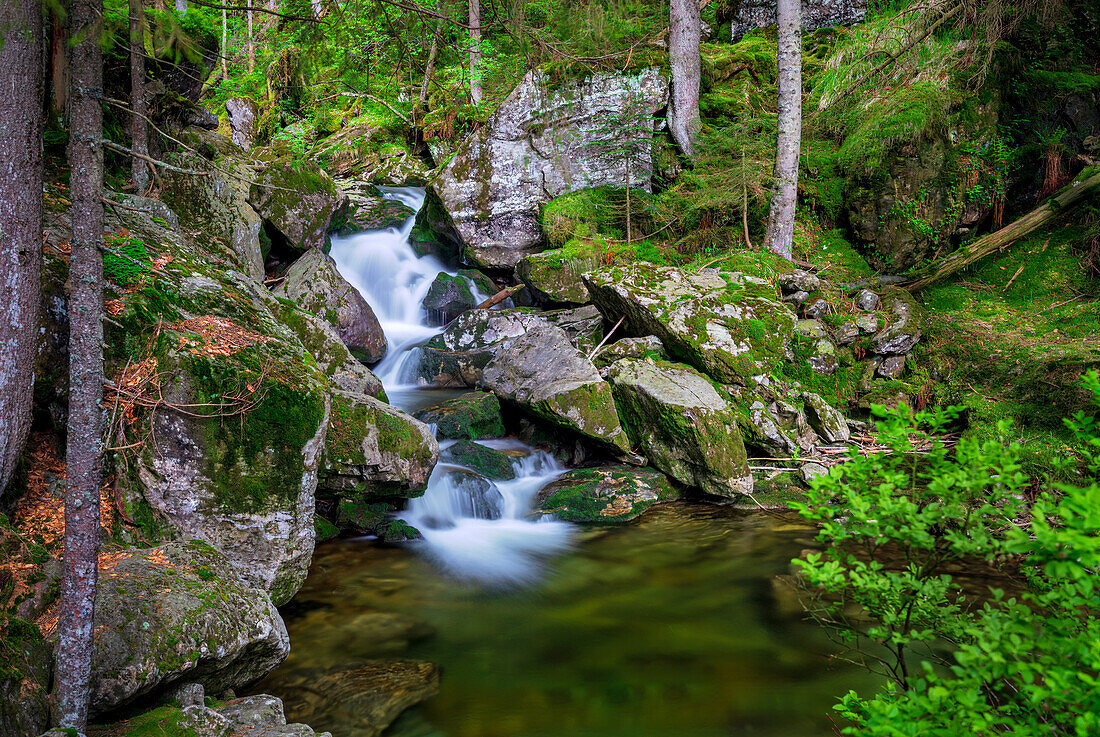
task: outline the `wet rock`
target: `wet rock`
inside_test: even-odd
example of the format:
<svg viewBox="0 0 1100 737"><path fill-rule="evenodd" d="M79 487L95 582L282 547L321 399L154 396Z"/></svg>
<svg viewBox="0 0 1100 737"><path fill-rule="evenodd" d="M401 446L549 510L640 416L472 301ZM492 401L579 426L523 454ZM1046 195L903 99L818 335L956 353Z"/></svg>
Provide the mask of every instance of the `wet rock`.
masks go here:
<svg viewBox="0 0 1100 737"><path fill-rule="evenodd" d="M536 314L522 310L471 310L460 315L441 333L430 340L421 350L420 378L435 386L476 386L485 367L505 340L523 335L531 325L543 320Z"/></svg>
<svg viewBox="0 0 1100 737"><path fill-rule="evenodd" d="M337 188L333 179L313 162L277 158L268 161L255 178L249 193L249 201L260 215L284 237L289 248L301 252L325 247L332 218L347 202Z"/></svg>
<svg viewBox="0 0 1100 737"><path fill-rule="evenodd" d="M714 388L708 379L689 367L675 364L655 364L645 360L623 359L613 365L610 374L615 393L631 442L639 447L650 463L682 483L718 496L733 497L752 491L753 480L747 465L745 450L734 409Z"/></svg>
<svg viewBox="0 0 1100 737"><path fill-rule="evenodd" d="M402 202L382 196L375 185L357 180L337 179L336 184L339 191L346 200L346 205L335 214L330 224L330 229L342 237L363 231L390 228L401 228L415 213L409 206Z"/></svg>
<svg viewBox="0 0 1100 737"><path fill-rule="evenodd" d="M186 543L171 542L146 550L129 549L107 558L97 591L91 693L92 711L102 712L122 706L182 680L203 684L211 693L244 686L268 673L289 654L289 639L272 601L263 590L246 585L223 556L210 546L194 541Z"/></svg>
<svg viewBox="0 0 1100 737"><path fill-rule="evenodd" d="M625 315L624 332L634 336L656 335L673 357L688 363L719 381L753 385L757 376L769 374L775 369L792 337L795 319L789 307L781 303L774 289L764 280L738 273L721 272L711 269L684 271L676 268L636 264L631 266L603 269L584 276L595 304L611 324Z"/></svg>
<svg viewBox="0 0 1100 737"><path fill-rule="evenodd" d="M607 444L621 451L629 452L629 442L621 427L610 387L600 376L594 365L576 349L562 329L542 321L532 326L522 335L508 341L485 368L481 380L482 386L534 415L555 425Z"/></svg>
<svg viewBox="0 0 1100 737"><path fill-rule="evenodd" d="M872 312L878 308L880 301L879 296L875 293L866 289L862 289L857 292L854 298L855 305L860 309L868 312Z"/></svg>
<svg viewBox="0 0 1100 737"><path fill-rule="evenodd" d="M496 520L502 517L505 502L502 493L492 481L474 472L458 468L448 470L443 483L447 484L452 505L462 517L486 520ZM445 526L451 526L449 520Z"/></svg>
<svg viewBox="0 0 1100 737"><path fill-rule="evenodd" d="M472 441L464 440L457 442L441 451L440 461L465 467L489 479L510 480L516 477L513 458L507 454Z"/></svg>
<svg viewBox="0 0 1100 737"><path fill-rule="evenodd" d="M849 321L840 325L834 332L834 337L838 345L843 346L849 345L857 339L861 331L855 322Z"/></svg>
<svg viewBox="0 0 1100 737"><path fill-rule="evenodd" d="M414 497L422 494L439 456L438 442L426 425L403 412L366 395L339 391L332 395L331 417L320 483L320 489L349 498L365 495L373 497L383 496Z"/></svg>
<svg viewBox="0 0 1100 737"><path fill-rule="evenodd" d="M605 344L595 356L595 364L602 368L610 365L622 358L666 358L663 342L654 335L635 338L624 338L616 342Z"/></svg>
<svg viewBox="0 0 1100 737"><path fill-rule="evenodd" d="M373 536L384 542L401 542L420 538L419 531L393 515L395 510L392 505L382 502L370 502L359 499L341 498L337 503L334 516L336 534L343 532L361 536Z"/></svg>
<svg viewBox="0 0 1100 737"><path fill-rule="evenodd" d="M331 257L314 248L295 261L286 274L285 280L275 291L277 296L294 300L303 309L329 322L352 353L367 363L376 363L384 357L387 345L385 335L373 310L358 291L342 277Z"/></svg>
<svg viewBox="0 0 1100 737"><path fill-rule="evenodd" d="M258 113L258 108L255 102L246 97L234 97L228 99L225 104L232 136L233 143L246 151L251 150L255 143Z"/></svg>
<svg viewBox="0 0 1100 737"><path fill-rule="evenodd" d="M650 469L621 465L571 470L538 491L535 507L539 511L569 522L595 522L628 521L635 518L656 503L678 498L679 494L663 473Z"/></svg>
<svg viewBox="0 0 1100 737"><path fill-rule="evenodd" d="M835 372L839 365L839 360L837 354L835 345L827 339L821 339L814 342L812 351L807 360L810 367L816 372L825 375L831 375Z"/></svg>
<svg viewBox="0 0 1100 737"><path fill-rule="evenodd" d="M435 189L467 246L466 258L482 268L513 268L522 257L539 251L544 239L538 220L540 205L565 193L589 187L627 184L648 189L650 146L639 145L631 167L615 150L639 138L638 129L646 129L640 138L649 139L654 113L667 104L667 82L658 69L652 67L628 75L600 73L554 86L543 71L531 71L484 125L469 135L435 181ZM607 110L614 110L622 118L613 131L600 131L607 126Z"/></svg>
<svg viewBox="0 0 1100 737"><path fill-rule="evenodd" d="M843 414L828 404L821 396L808 392L803 392L802 397L805 403L806 416L807 420L816 433L829 443L846 443L851 435Z"/></svg>
<svg viewBox="0 0 1100 737"><path fill-rule="evenodd" d="M409 660L370 660L355 668L328 671L304 670L287 679L283 685L284 692L289 695L283 700L288 714L319 729L336 729L341 737L377 737L406 709L437 694L439 687L439 669L435 664Z"/></svg>
<svg viewBox="0 0 1100 737"><path fill-rule="evenodd" d="M419 420L435 427L437 437L444 439L481 439L502 437L505 433L499 400L494 394L486 392L470 392L430 407L418 411L413 415Z"/></svg>
<svg viewBox="0 0 1100 737"><path fill-rule="evenodd" d="M876 371L877 375L886 379L899 379L904 372L906 361L906 356L902 355L896 356L888 356L883 358Z"/></svg>
<svg viewBox="0 0 1100 737"><path fill-rule="evenodd" d="M422 302L422 306L428 317L427 324L438 326L445 325L463 313L476 307L481 301L474 295L471 282L465 276L453 275L441 272L432 283Z"/></svg>

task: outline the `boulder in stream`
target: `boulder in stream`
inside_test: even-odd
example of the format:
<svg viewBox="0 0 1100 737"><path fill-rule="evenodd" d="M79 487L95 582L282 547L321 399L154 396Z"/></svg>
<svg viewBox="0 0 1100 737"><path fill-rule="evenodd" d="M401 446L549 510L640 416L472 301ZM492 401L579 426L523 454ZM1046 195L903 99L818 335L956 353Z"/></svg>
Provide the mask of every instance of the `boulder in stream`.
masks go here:
<svg viewBox="0 0 1100 737"><path fill-rule="evenodd" d="M505 433L499 400L494 394L487 392L469 392L430 407L419 410L413 415L419 420L435 427L437 437L443 439L482 439L502 437Z"/></svg>
<svg viewBox="0 0 1100 737"><path fill-rule="evenodd" d="M485 368L481 382L484 387L535 416L557 426L604 443L624 453L630 453L630 444L621 426L610 387L600 376L594 365L572 344L563 330L545 321L532 326L522 335L508 341Z"/></svg>
<svg viewBox="0 0 1100 737"><path fill-rule="evenodd" d="M420 377L433 386L450 387L474 387L478 385L483 370L506 340L524 334L531 325L542 320L539 315L527 310L482 310L470 310L462 314L421 348Z"/></svg>
<svg viewBox="0 0 1100 737"><path fill-rule="evenodd" d="M680 482L713 495L733 498L752 491L753 483L735 409L714 387L706 377L687 366L624 358L611 366L610 375L618 405L631 440L653 465Z"/></svg>
<svg viewBox="0 0 1100 737"><path fill-rule="evenodd" d="M472 281L464 275L452 275L441 271L432 283L422 302L422 306L427 314L427 324L435 326L445 325L463 313L476 307L482 301L475 295Z"/></svg>
<svg viewBox="0 0 1100 737"><path fill-rule="evenodd" d="M468 468L490 479L510 480L516 478L513 457L508 454L469 440L463 440L454 443L442 451L440 457L441 462L448 462Z"/></svg>
<svg viewBox="0 0 1100 737"><path fill-rule="evenodd" d="M568 522L625 522L633 519L658 502L679 499L679 494L663 473L652 469L621 465L571 470L539 490L536 500L536 510Z"/></svg>

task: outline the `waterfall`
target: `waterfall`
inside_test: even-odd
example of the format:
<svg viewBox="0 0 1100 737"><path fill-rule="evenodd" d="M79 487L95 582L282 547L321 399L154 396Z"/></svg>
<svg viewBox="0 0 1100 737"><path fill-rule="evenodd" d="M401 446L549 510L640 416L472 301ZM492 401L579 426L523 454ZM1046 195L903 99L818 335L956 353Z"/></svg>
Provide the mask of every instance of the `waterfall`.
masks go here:
<svg viewBox="0 0 1100 737"><path fill-rule="evenodd" d="M448 575L486 585L520 585L535 580L550 556L569 547L573 526L555 520L531 518L532 501L540 488L566 471L552 456L513 439L481 440L482 445L511 454L516 475L512 480L490 480L458 465L440 463L433 471L424 496L411 500L401 519L420 530L424 538L414 545ZM333 237L330 252L341 274L359 291L375 311L389 344L387 357L374 369L394 405L406 411L429 403L432 396L446 395L417 385L418 347L444 328L429 326L421 304L434 279L441 273L456 274L434 256L418 256L408 242L415 221L415 214L398 228L372 230L345 237ZM424 205L425 189L379 187L382 196L402 202L417 212Z"/></svg>

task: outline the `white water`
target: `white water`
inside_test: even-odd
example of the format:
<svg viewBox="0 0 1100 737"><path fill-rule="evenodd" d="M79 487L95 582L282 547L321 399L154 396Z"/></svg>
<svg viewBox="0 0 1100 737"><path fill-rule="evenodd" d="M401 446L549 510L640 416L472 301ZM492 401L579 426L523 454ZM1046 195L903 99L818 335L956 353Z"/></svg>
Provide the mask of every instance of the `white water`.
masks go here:
<svg viewBox="0 0 1100 737"><path fill-rule="evenodd" d="M550 556L569 547L573 527L559 521L530 519L532 500L539 489L565 471L551 455L511 439L481 441L485 446L515 454L515 480L486 482L462 467L440 463L432 473L425 496L411 500L401 518L422 532L424 540L415 545L438 566L453 577L490 585L519 585L536 580ZM394 405L406 410L425 405L425 393L446 395L416 386L417 347L443 329L427 325L421 301L440 272L455 273L433 256L418 257L407 242L416 218L411 216L399 229L376 230L332 239L331 254L341 274L363 295L378 317L389 343L387 357L374 368ZM418 188L379 188L383 196L403 202L416 211L423 205L426 192Z"/></svg>

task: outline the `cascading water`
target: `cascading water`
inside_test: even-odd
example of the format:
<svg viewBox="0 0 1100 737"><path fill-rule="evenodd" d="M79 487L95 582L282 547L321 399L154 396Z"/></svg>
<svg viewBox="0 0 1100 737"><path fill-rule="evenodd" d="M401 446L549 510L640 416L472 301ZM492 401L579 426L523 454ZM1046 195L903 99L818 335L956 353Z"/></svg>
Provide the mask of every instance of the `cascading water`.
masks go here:
<svg viewBox="0 0 1100 737"><path fill-rule="evenodd" d="M424 534L418 547L443 570L456 577L488 585L516 585L534 581L548 556L570 547L572 526L554 520L530 520L531 502L538 489L565 471L552 456L513 439L480 441L483 445L512 454L516 474L515 479L490 481L461 466L440 463L432 473L425 495L412 501L401 517ZM375 369L393 405L409 411L424 404L431 394L444 395L416 385L418 347L443 329L429 326L421 304L434 279L442 272L455 274L434 256L418 256L408 242L416 217L411 217L400 227L368 231L346 237L333 237L331 254L341 274L363 295L378 317L389 343L388 355ZM417 188L379 188L382 196L403 202L417 212L423 206L425 190Z"/></svg>

